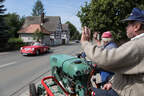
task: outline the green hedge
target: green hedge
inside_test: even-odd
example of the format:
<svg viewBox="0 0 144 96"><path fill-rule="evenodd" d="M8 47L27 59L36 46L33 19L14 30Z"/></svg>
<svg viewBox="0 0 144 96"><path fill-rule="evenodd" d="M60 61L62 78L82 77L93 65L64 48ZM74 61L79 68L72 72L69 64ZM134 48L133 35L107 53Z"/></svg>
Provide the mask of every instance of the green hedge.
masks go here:
<svg viewBox="0 0 144 96"><path fill-rule="evenodd" d="M10 38L8 41L8 45L10 49L14 50L15 49L19 49L20 47L25 45L22 40L21 38Z"/></svg>

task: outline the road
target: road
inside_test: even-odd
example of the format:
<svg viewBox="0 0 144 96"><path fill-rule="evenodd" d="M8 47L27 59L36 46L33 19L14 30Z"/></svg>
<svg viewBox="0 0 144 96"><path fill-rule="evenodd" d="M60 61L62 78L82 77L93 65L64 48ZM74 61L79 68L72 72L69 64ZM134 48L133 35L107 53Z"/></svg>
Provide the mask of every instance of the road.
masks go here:
<svg viewBox="0 0 144 96"><path fill-rule="evenodd" d="M81 51L80 44L81 43L72 43L74 44L66 45L65 45L54 47L51 48L52 52L40 55L41 56L23 56L18 52L20 51L16 51L0 53L0 96L18 96L19 91L23 92L24 88L29 88L27 87L30 82L35 82L37 79L37 81L41 80L39 78L44 74L49 72L50 70L49 61L49 57L54 54L67 54L75 56L75 55Z"/></svg>

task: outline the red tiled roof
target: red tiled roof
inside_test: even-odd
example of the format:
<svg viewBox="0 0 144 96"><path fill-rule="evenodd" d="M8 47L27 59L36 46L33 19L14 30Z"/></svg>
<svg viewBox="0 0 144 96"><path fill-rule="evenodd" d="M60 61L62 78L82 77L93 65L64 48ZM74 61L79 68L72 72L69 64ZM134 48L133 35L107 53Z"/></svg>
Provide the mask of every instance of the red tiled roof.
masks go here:
<svg viewBox="0 0 144 96"><path fill-rule="evenodd" d="M44 18L43 27L49 32L56 32L58 26L61 21L60 16L44 16ZM32 24L41 24L41 16L29 16L27 17L26 17L25 21L22 27L23 28L24 28Z"/></svg>
<svg viewBox="0 0 144 96"><path fill-rule="evenodd" d="M39 24L30 24L30 25L24 28L23 28L17 32L20 33L34 33L38 30L42 32L42 33L49 34L51 33L49 32L43 27Z"/></svg>

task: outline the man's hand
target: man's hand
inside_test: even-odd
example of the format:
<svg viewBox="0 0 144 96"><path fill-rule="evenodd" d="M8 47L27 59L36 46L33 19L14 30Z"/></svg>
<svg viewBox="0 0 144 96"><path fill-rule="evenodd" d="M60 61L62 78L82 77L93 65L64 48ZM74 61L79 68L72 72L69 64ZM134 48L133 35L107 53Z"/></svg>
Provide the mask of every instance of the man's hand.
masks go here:
<svg viewBox="0 0 144 96"><path fill-rule="evenodd" d="M107 90L111 89L112 88L112 84L109 82L105 84L102 89Z"/></svg>
<svg viewBox="0 0 144 96"><path fill-rule="evenodd" d="M98 36L98 32L95 31L93 34L93 37L96 41L98 38L97 39Z"/></svg>
<svg viewBox="0 0 144 96"><path fill-rule="evenodd" d="M82 31L81 42L85 41L89 41L90 39L90 29L88 27L84 26L82 29Z"/></svg>

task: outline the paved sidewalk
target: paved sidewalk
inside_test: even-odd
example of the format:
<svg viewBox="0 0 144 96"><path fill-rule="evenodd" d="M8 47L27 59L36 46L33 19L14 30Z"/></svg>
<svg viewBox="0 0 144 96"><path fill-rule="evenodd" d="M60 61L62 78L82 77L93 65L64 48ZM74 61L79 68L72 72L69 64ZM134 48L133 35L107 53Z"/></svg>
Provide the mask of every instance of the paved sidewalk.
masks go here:
<svg viewBox="0 0 144 96"><path fill-rule="evenodd" d="M51 75L51 72L49 70L47 73L43 74L38 78L37 79L32 81L28 84L27 84L22 88L18 90L18 91L11 95L12 96L30 96L29 91L29 84L31 83L35 83L36 87L39 86L37 85L41 83L41 79L43 78Z"/></svg>

